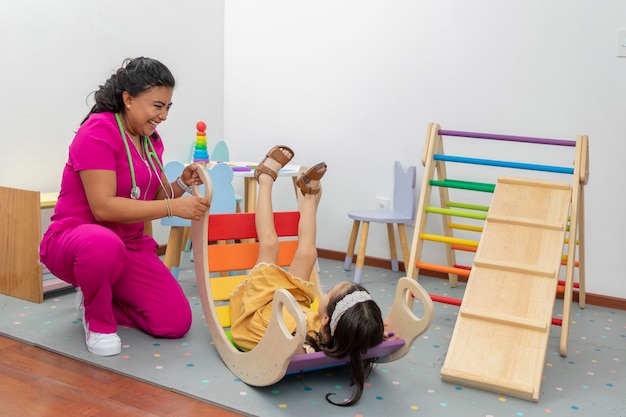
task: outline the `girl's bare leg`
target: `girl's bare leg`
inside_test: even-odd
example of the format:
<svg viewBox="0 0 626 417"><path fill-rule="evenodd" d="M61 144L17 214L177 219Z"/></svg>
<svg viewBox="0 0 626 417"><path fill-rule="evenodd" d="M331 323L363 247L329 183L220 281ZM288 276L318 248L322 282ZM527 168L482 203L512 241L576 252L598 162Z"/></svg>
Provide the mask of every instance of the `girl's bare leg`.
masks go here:
<svg viewBox="0 0 626 417"><path fill-rule="evenodd" d="M321 195L321 191L319 194L313 194L299 195L299 202L300 218L298 228L298 247L289 269L291 274L304 280L309 280L317 259L316 238L316 221L317 209ZM313 188L319 187L319 181L315 180L311 180L308 185ZM326 169L326 166L317 171L322 174Z"/></svg>
<svg viewBox="0 0 626 417"><path fill-rule="evenodd" d="M259 253L257 263L261 262L272 263L276 264L278 262L279 244L274 222L274 216L272 200L272 193L274 182L273 178L266 174L260 174L257 180L259 186L258 191L255 224L259 242ZM267 167L277 172L282 167L278 162L268 157L264 162ZM284 155L291 155L287 150L283 150Z"/></svg>

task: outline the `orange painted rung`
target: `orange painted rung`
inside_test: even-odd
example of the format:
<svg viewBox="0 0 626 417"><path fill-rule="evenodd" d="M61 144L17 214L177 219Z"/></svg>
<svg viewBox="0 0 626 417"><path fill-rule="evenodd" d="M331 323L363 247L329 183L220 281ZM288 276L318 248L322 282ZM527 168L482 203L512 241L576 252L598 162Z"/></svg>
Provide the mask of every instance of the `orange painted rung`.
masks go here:
<svg viewBox="0 0 626 417"><path fill-rule="evenodd" d="M478 248L474 247L466 246L467 245L452 244L451 247L454 251L455 250L470 252L476 252Z"/></svg>
<svg viewBox="0 0 626 417"><path fill-rule="evenodd" d="M421 262L416 263L417 268L426 269L433 271L438 272L453 274L465 277L469 277L470 271L465 269L453 267L427 263Z"/></svg>
<svg viewBox="0 0 626 417"><path fill-rule="evenodd" d="M561 258L561 265L567 265L567 261L568 257L567 255L563 254ZM574 264L575 267L579 267L579 262L577 261L575 261Z"/></svg>
<svg viewBox="0 0 626 417"><path fill-rule="evenodd" d="M220 244L208 245L209 272L216 272L245 270L253 268L257 261L259 243L239 243L233 244L228 243ZM278 266L288 266L293 258L298 244L298 240L286 240L280 242L281 248L279 253Z"/></svg>

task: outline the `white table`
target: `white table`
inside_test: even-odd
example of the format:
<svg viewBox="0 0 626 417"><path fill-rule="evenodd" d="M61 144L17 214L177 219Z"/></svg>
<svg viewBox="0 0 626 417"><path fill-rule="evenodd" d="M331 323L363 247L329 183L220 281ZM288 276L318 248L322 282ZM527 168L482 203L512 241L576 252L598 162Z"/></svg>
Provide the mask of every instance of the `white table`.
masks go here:
<svg viewBox="0 0 626 417"><path fill-rule="evenodd" d="M244 178L244 212L255 212L257 196L257 182L254 176L255 171L254 169L259 163L241 162L234 162L231 161L222 163L226 163L233 168L234 177ZM295 193L297 198L297 180L301 167L298 165L288 164L278 172L278 178L292 178ZM218 162L211 162L206 166L209 168Z"/></svg>

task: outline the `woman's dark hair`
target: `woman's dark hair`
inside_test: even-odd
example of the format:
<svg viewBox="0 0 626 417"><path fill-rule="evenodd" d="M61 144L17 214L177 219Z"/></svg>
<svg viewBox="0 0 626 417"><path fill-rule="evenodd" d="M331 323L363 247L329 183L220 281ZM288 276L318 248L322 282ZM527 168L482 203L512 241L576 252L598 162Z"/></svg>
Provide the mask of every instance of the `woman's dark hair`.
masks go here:
<svg viewBox="0 0 626 417"><path fill-rule="evenodd" d="M81 123L81 125L86 121L91 114L105 112L124 113L124 106L122 93L126 91L133 97L137 96L141 93L150 90L151 88L160 86L174 88L175 86L175 81L174 77L168 68L158 60L144 57L139 57L132 59L129 58L125 60L120 68L105 81L104 85L100 85L98 90L93 92L95 103L89 113Z"/></svg>
<svg viewBox="0 0 626 417"><path fill-rule="evenodd" d="M372 369L376 359L361 360L361 355L370 348L383 342L384 324L379 306L372 300L367 300L356 304L345 311L337 323L334 336L330 337L330 324L326 325L322 332L327 337L317 334L315 338L307 334L307 342L317 350L322 351L328 356L336 358L349 358L349 364L352 370L355 390L351 399L341 403L335 403L329 399L335 393L328 393L325 398L332 404L340 406L350 406L356 403L362 396L365 381ZM353 283L343 293L337 294L328 302L327 315L331 318L338 302L348 294L358 291L367 291L361 285Z"/></svg>

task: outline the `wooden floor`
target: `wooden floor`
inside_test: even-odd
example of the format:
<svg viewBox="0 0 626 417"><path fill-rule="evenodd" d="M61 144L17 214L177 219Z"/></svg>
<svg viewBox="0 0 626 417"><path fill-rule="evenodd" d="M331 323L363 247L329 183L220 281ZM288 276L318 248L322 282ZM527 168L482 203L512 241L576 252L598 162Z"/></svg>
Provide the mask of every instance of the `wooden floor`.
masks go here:
<svg viewBox="0 0 626 417"><path fill-rule="evenodd" d="M185 417L189 416L240 417L242 415L173 392L78 361L0 335L0 416L40 417L83 416Z"/></svg>

